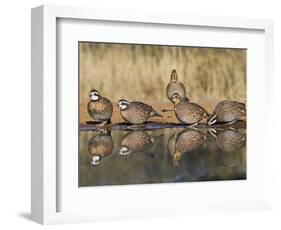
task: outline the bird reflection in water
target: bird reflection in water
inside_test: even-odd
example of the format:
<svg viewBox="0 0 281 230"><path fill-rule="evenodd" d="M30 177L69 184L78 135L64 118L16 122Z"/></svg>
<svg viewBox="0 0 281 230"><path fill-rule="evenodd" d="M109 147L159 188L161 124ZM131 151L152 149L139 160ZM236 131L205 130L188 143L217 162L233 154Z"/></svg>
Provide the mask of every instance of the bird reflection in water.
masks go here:
<svg viewBox="0 0 281 230"><path fill-rule="evenodd" d="M84 144L80 144L80 157L81 171L80 184L84 186L133 184L150 183L185 182L190 181L208 181L221 180L246 179L246 130L241 128L236 130L227 128L223 129L217 129L211 133L205 128L200 129L169 128L160 130L114 130L110 132L100 131L83 132L80 137ZM89 160L89 156L91 156L91 165Z"/></svg>
<svg viewBox="0 0 281 230"><path fill-rule="evenodd" d="M132 131L124 135L121 142L121 147L119 151L119 153L121 156L125 156L132 153L139 152L143 152L150 153L151 157L154 154L150 152L157 138L158 137L151 136L146 132L142 130L135 130L137 131Z"/></svg>
<svg viewBox="0 0 281 230"><path fill-rule="evenodd" d="M168 141L168 152L172 159L174 166L178 166L179 163L182 157L185 153L190 152L197 149L198 148L204 143L207 138L206 134L196 129L190 129L190 128L177 133L173 134Z"/></svg>
<svg viewBox="0 0 281 230"><path fill-rule="evenodd" d="M100 129L100 130L95 131L95 133L91 138L88 143L88 151L91 156L91 163L94 167L95 166L99 165L102 159L103 158L110 155L112 153L114 144L113 145L113 140L111 134L111 132L107 130Z"/></svg>
<svg viewBox="0 0 281 230"><path fill-rule="evenodd" d="M217 146L222 150L226 152L233 152L238 150L242 148L246 145L246 135L242 133L237 129L231 128L227 128L229 129L209 129L208 132L215 138Z"/></svg>

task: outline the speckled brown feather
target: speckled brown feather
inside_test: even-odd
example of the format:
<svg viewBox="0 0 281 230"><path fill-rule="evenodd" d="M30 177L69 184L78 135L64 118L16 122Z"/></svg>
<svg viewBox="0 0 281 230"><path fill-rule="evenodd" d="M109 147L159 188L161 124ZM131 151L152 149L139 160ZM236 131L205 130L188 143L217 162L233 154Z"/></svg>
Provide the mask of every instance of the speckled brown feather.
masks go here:
<svg viewBox="0 0 281 230"><path fill-rule="evenodd" d="M184 123L188 124L192 124L200 122L200 121L209 116L207 111L201 106L197 104L186 101L180 101L179 103L175 105L175 113L178 120Z"/></svg>
<svg viewBox="0 0 281 230"><path fill-rule="evenodd" d="M175 150L177 136L176 132L175 134L171 135L169 139L168 140L167 148L168 150L169 155L172 156L174 154Z"/></svg>
<svg viewBox="0 0 281 230"><path fill-rule="evenodd" d="M246 142L246 136L241 133L237 130L229 129L225 130L221 130L216 134L217 140L216 138L216 142L219 148L226 152L232 152L240 149L245 146Z"/></svg>
<svg viewBox="0 0 281 230"><path fill-rule="evenodd" d="M102 133L101 134L97 134L95 135L89 140L88 145L88 150L89 154L93 156L96 155L102 157L104 157L111 154L113 150L113 140L110 134L106 134Z"/></svg>
<svg viewBox="0 0 281 230"><path fill-rule="evenodd" d="M96 121L100 121L99 122L110 120L113 112L113 106L111 102L108 99L101 97L96 101L90 101L87 106L89 115Z"/></svg>
<svg viewBox="0 0 281 230"><path fill-rule="evenodd" d="M154 116L161 116L159 113L154 110L153 110L152 106L146 104L141 102L131 102L126 109L122 110L120 110L121 115L124 120L132 124L142 124L148 120L150 118Z"/></svg>
<svg viewBox="0 0 281 230"><path fill-rule="evenodd" d="M226 101L222 101L216 105L215 109L213 114L216 115L216 120L219 122L229 122L233 121L238 120L243 116L245 115L246 111L245 105L246 104L231 100L224 100Z"/></svg>
<svg viewBox="0 0 281 230"><path fill-rule="evenodd" d="M154 138L147 134L145 131L140 130L138 131L134 131L130 132L124 136L121 143L122 147L127 147L131 152L146 151L150 149L153 146L154 142Z"/></svg>
<svg viewBox="0 0 281 230"><path fill-rule="evenodd" d="M186 91L185 87L181 82L177 81L175 82L169 82L169 84L167 86L166 90L166 94L169 100L172 101L171 98L172 98L173 94L177 93L181 98L185 98L186 96Z"/></svg>
<svg viewBox="0 0 281 230"><path fill-rule="evenodd" d="M203 133L197 130L189 129L187 129L178 134L178 136L176 140L176 151L178 151L182 153L189 152L196 149L201 145L203 144L206 139L206 135Z"/></svg>

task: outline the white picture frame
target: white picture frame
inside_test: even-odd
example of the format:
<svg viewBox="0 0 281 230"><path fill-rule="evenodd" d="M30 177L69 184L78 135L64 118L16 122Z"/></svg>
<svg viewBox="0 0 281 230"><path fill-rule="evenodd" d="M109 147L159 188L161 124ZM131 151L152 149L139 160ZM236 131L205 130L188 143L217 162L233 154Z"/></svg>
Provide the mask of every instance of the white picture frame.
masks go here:
<svg viewBox="0 0 281 230"><path fill-rule="evenodd" d="M262 127L261 133L257 133L256 123L261 119L266 119L270 110L274 107L275 101L272 94L273 76L273 21L264 19L257 19L222 17L180 15L145 12L131 12L73 7L45 5L32 9L32 133L32 198L31 211L33 220L43 224L48 224L117 219L180 215L197 213L272 209L272 174L270 166L271 158L270 132L273 126ZM249 83L255 82L255 86L248 83L248 92L249 114L247 126L249 147L246 152L256 152L255 159L251 153L247 161L254 162L247 173L247 182L231 182L185 183L174 185L171 192L171 184L160 185L114 186L92 190L87 189L82 191L75 187L75 179L66 181L65 174L73 169L73 179L78 173L77 168L70 168L76 163L70 159L70 166L64 165L65 172L60 169L64 155L58 156L57 152L61 151L60 141L64 142L75 139L75 135L65 134L67 124L59 119L59 112L67 108L59 106L58 99L66 100L63 94L68 94L76 86L74 82L68 84L58 84L58 77L61 73L59 64L63 64L58 56L66 49L60 49L61 42L65 42L80 38L72 36L79 29L85 38L91 38L89 30L89 24L82 30L81 23L98 21L114 27L116 22L130 24L129 28L134 28L134 24L158 27L180 28L183 30L188 27L199 28L202 33L208 34L211 29L219 32L235 30L242 34L254 33L245 39L245 44L251 46L253 53L249 55ZM233 36L233 41L228 41L227 35L224 43L215 33L211 36L219 39L212 41L211 46L217 47L230 45L240 47L243 43L239 34L235 37L230 34L229 39ZM96 193L99 197L105 194L108 201L91 203L91 211L87 205L87 197ZM192 197L185 202L170 197L180 197L189 190ZM216 194L219 189L225 193L236 193L238 188L243 194L231 197L221 194ZM200 191L210 191L209 196L204 196L199 203ZM149 200L149 194L159 194L158 201ZM171 38L162 42L178 44L177 38ZM63 20L70 22L66 28L61 24ZM267 110L258 113L254 112L266 106ZM110 41L118 40L123 38L111 36ZM76 76L75 68L69 70L71 75ZM75 21L79 21L72 32L73 25L69 25ZM203 39L200 46L209 45ZM142 205L145 199L151 206ZM77 148L68 147L74 150L73 154L77 154ZM145 198L139 199L134 198L140 195ZM257 73L257 79L250 78ZM59 37L63 33L70 36ZM103 42L107 37L99 37ZM61 199L65 204L61 209ZM61 86L66 89L62 94ZM257 70L251 68L257 64ZM75 61L65 58L64 61ZM67 132L73 133L74 128ZM165 193L165 202L161 203L164 197ZM113 199L117 194L119 199ZM58 138L63 133L63 138ZM256 33L258 35L255 43Z"/></svg>

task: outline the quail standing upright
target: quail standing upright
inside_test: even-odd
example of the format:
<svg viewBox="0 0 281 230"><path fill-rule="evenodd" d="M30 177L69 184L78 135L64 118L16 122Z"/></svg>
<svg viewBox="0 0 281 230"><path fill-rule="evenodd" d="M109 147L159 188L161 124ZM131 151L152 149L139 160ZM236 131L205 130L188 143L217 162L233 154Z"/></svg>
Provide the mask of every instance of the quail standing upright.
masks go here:
<svg viewBox="0 0 281 230"><path fill-rule="evenodd" d="M99 92L97 90L93 89L94 90L91 90L89 95L91 99L90 100L87 107L89 115L96 121L102 124L103 125L111 122L111 119L113 111L113 106L110 100L101 96Z"/></svg>
<svg viewBox="0 0 281 230"><path fill-rule="evenodd" d="M171 73L169 85L168 83L166 90L166 94L169 100L172 101L172 98L173 94L177 93L181 98L186 99L188 100L186 96L186 90L184 84L179 81L178 82L178 77L177 73L175 69L173 69Z"/></svg>
<svg viewBox="0 0 281 230"><path fill-rule="evenodd" d="M209 116L208 112L201 106L195 103L190 102L182 98L179 94L175 93L172 97L171 99L174 104L174 111L176 116L179 121L189 125L194 126L198 124L199 122L205 118L208 118Z"/></svg>
<svg viewBox="0 0 281 230"><path fill-rule="evenodd" d="M211 115L209 121L208 119L208 124L211 125L217 122L232 124L239 120L242 116L246 116L246 108L245 104L237 101L231 100L226 100L219 102L215 107L213 114Z"/></svg>
<svg viewBox="0 0 281 230"><path fill-rule="evenodd" d="M156 117L162 117L162 115L153 109L152 106L146 104L141 102L129 102L126 100L123 99L119 100L118 106L120 107L120 113L122 118L127 122L131 124L137 125L145 123L149 118Z"/></svg>

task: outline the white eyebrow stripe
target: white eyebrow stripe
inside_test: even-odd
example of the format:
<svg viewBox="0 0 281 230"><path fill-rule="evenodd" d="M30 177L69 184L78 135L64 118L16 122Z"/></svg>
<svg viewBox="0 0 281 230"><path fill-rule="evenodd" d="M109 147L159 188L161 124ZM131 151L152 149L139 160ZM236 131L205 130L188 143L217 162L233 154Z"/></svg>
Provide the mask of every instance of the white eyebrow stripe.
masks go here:
<svg viewBox="0 0 281 230"><path fill-rule="evenodd" d="M124 100L125 101L121 100L123 101L119 101L119 104L127 104L128 106L129 102Z"/></svg>
<svg viewBox="0 0 281 230"><path fill-rule="evenodd" d="M90 94L95 94L100 95L97 91L94 91L90 92Z"/></svg>

